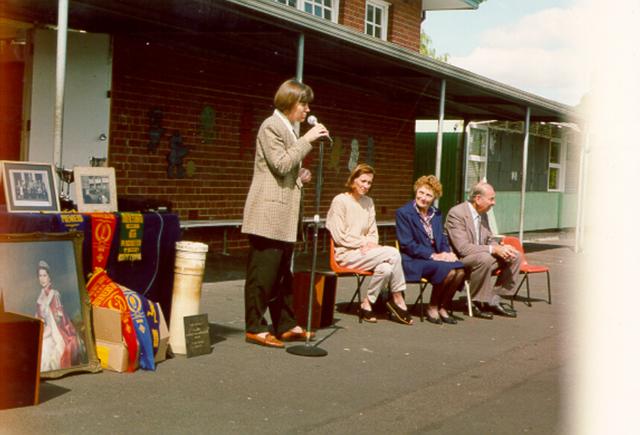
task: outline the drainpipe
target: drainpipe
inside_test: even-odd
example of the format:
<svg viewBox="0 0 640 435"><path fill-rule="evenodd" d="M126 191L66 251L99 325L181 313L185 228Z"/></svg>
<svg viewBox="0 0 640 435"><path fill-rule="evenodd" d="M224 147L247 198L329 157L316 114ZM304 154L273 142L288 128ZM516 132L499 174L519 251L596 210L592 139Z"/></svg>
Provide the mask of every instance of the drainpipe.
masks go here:
<svg viewBox="0 0 640 435"><path fill-rule="evenodd" d="M521 195L520 202L520 212L519 235L521 242L523 242L525 203L527 172L528 149L529 141L530 115L530 107L527 107L525 120L523 152L522 169Z"/></svg>
<svg viewBox="0 0 640 435"><path fill-rule="evenodd" d="M58 7L57 47L56 62L56 92L55 97L54 120L53 162L55 166L62 166L62 148L63 126L64 94L65 77L66 55L67 40L68 20L68 0L58 0Z"/></svg>
<svg viewBox="0 0 640 435"><path fill-rule="evenodd" d="M439 113L437 134L435 175L439 180L441 177L442 144L443 128L444 118L445 104L446 84L446 80L442 78L441 83L441 89L440 98ZM435 204L437 208L439 200L435 200Z"/></svg>
<svg viewBox="0 0 640 435"><path fill-rule="evenodd" d="M303 76L304 54L304 49L305 37L303 33L299 33L298 44L297 61L296 70L296 79L302 83Z"/></svg>

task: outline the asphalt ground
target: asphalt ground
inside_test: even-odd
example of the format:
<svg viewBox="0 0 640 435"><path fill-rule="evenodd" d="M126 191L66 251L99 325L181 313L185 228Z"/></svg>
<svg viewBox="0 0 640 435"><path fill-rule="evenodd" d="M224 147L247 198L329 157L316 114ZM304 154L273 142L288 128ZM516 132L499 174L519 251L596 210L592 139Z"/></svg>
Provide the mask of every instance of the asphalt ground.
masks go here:
<svg viewBox="0 0 640 435"><path fill-rule="evenodd" d="M415 325L405 326L382 318L377 324L359 323L355 314L335 312L333 325L317 331L317 340L313 344L329 352L326 357L312 358L245 343L243 304L244 257L209 255L201 299L201 312L208 314L213 345L212 354L190 358L178 355L159 364L155 372L77 374L41 383L40 405L0 411L0 434L88 433L266 433L273 434L326 433L469 434L568 434L565 418L570 407L569 392L576 380L570 369L569 319L572 315L571 294L578 258L566 240L546 239L540 243L526 243L528 261L551 267L553 305L546 304L546 281L543 274L530 277L533 301L532 308L517 300L518 319L499 317L489 320L464 317L457 325L433 325L414 317ZM339 278L336 303L343 307L354 291L354 278ZM310 267L311 253L297 255L296 270ZM317 270L328 270L327 253L319 253ZM412 303L417 295L417 286L409 285L406 299Z"/></svg>

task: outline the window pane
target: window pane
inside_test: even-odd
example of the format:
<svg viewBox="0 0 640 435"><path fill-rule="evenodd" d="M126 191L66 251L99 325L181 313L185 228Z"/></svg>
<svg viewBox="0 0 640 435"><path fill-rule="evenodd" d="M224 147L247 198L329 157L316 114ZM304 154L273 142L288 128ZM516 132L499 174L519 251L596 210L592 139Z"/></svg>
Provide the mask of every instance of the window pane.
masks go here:
<svg viewBox="0 0 640 435"><path fill-rule="evenodd" d="M375 23L378 24L382 24L382 16L381 18L382 11L380 8L376 8L375 11Z"/></svg>
<svg viewBox="0 0 640 435"><path fill-rule="evenodd" d="M314 8L314 12L313 14L317 16L322 17L322 7L318 5L317 4Z"/></svg>
<svg viewBox="0 0 640 435"><path fill-rule="evenodd" d="M374 33L372 24L367 23L365 33L369 35L373 36Z"/></svg>
<svg viewBox="0 0 640 435"><path fill-rule="evenodd" d="M475 129L471 129L469 148L469 154L473 154L482 156L486 156L486 151L487 133L485 130Z"/></svg>
<svg viewBox="0 0 640 435"><path fill-rule="evenodd" d="M304 11L311 14L313 10L313 5L309 3L305 3L304 7Z"/></svg>
<svg viewBox="0 0 640 435"><path fill-rule="evenodd" d="M560 154L561 144L557 142L550 142L550 146L549 161L551 163L560 163Z"/></svg>
<svg viewBox="0 0 640 435"><path fill-rule="evenodd" d="M371 5L367 5L366 16L366 21L371 22L373 21L373 17L374 13L373 7Z"/></svg>
<svg viewBox="0 0 640 435"><path fill-rule="evenodd" d="M381 38L381 28L379 27L375 27L374 34L375 37L380 38Z"/></svg>
<svg viewBox="0 0 640 435"><path fill-rule="evenodd" d="M324 19L331 20L332 15L332 11L329 9L325 9Z"/></svg>
<svg viewBox="0 0 640 435"><path fill-rule="evenodd" d="M472 161L468 161L467 166L467 180L466 178L467 185L467 189L477 183L481 181L484 176L484 171L485 163L483 162Z"/></svg>
<svg viewBox="0 0 640 435"><path fill-rule="evenodd" d="M551 190L558 190L559 188L559 179L558 181L559 169L557 168L549 168L549 176L548 189Z"/></svg>
<svg viewBox="0 0 640 435"><path fill-rule="evenodd" d="M324 0L324 3L325 7L330 8L332 7L332 0Z"/></svg>

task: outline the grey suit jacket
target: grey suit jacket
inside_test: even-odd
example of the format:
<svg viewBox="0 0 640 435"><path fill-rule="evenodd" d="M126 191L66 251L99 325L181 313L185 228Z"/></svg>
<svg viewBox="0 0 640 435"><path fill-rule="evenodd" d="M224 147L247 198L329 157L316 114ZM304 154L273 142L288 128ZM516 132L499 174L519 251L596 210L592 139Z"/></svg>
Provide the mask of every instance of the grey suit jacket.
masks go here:
<svg viewBox="0 0 640 435"><path fill-rule="evenodd" d="M445 228L451 245L457 255L462 258L471 254L483 252L490 252L489 245L492 243L490 239L492 234L486 213L481 215L480 245L475 244L475 230L472 215L469 207L469 203L466 201L451 208L448 213L445 224Z"/></svg>
<svg viewBox="0 0 640 435"><path fill-rule="evenodd" d="M302 184L298 178L298 173L301 161L312 149L311 144L303 138L295 139L282 120L275 113L262 123L257 136L253 177L245 205L243 217L242 232L281 241L295 242L300 209L301 188Z"/></svg>

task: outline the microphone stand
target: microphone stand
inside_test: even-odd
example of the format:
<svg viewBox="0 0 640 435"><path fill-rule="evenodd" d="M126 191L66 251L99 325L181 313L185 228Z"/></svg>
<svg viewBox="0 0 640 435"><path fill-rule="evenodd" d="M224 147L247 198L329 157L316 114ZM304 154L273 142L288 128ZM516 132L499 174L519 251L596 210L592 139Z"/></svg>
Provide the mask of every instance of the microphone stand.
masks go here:
<svg viewBox="0 0 640 435"><path fill-rule="evenodd" d="M316 201L316 212L314 216L313 252L312 257L312 265L309 288L309 298L306 333L306 339L304 345L298 345L285 348L288 353L300 356L319 357L328 355L327 351L317 346L310 345L313 298L315 279L317 260L318 232L320 219L319 215L320 199L322 187L323 159L323 154L324 142L321 138L319 148L319 168L317 178Z"/></svg>

